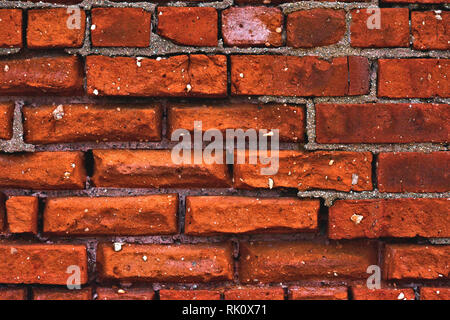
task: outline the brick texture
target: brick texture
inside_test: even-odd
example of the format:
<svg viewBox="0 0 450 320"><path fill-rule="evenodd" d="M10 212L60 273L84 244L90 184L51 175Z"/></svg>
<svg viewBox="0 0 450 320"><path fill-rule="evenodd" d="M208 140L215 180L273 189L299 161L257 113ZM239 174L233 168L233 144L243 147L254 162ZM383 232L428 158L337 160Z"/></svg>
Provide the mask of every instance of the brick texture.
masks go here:
<svg viewBox="0 0 450 320"><path fill-rule="evenodd" d="M222 294L218 291L210 290L171 290L164 289L159 291L160 299L163 300L220 300Z"/></svg>
<svg viewBox="0 0 450 320"><path fill-rule="evenodd" d="M37 197L25 196L17 196L9 198L6 202L7 218L8 228L11 233L30 233L37 234L38 230L38 218L39 202Z"/></svg>
<svg viewBox="0 0 450 320"><path fill-rule="evenodd" d="M239 287L235 288L229 289L224 292L224 296L225 300L284 300L284 292L283 288L279 287L264 288L254 287L256 288L248 287Z"/></svg>
<svg viewBox="0 0 450 320"><path fill-rule="evenodd" d="M443 50L450 50L450 13L448 12L430 11L424 12L415 11L411 13L411 24L413 40L413 47L420 50L428 50L432 49Z"/></svg>
<svg viewBox="0 0 450 320"><path fill-rule="evenodd" d="M397 289L389 288L373 289L369 289L366 287L353 287L351 290L354 300L415 300L415 295L413 289L409 288L410 289Z"/></svg>
<svg viewBox="0 0 450 320"><path fill-rule="evenodd" d="M91 300L92 296L92 292L91 288L86 288L77 290L77 289L72 290L64 289L55 289L33 288L33 299L36 300Z"/></svg>
<svg viewBox="0 0 450 320"><path fill-rule="evenodd" d="M13 136L13 124L14 108L14 104L12 103L0 103L0 139L10 140Z"/></svg>
<svg viewBox="0 0 450 320"><path fill-rule="evenodd" d="M11 300L26 300L27 298L27 292L25 288L0 288L0 301Z"/></svg>
<svg viewBox="0 0 450 320"><path fill-rule="evenodd" d="M348 291L346 287L293 287L289 289L289 299L292 300L348 300Z"/></svg>
<svg viewBox="0 0 450 320"><path fill-rule="evenodd" d="M125 289L103 288L97 288L96 292L97 294L97 300L154 300L155 294L153 290L148 288L129 288Z"/></svg>
<svg viewBox="0 0 450 320"><path fill-rule="evenodd" d="M0 9L0 48L21 48L23 44L22 41L22 27L23 29L22 20L22 10L18 9Z"/></svg>
<svg viewBox="0 0 450 320"><path fill-rule="evenodd" d="M450 292L449 288L440 288L422 287L420 290L420 300L450 300Z"/></svg>

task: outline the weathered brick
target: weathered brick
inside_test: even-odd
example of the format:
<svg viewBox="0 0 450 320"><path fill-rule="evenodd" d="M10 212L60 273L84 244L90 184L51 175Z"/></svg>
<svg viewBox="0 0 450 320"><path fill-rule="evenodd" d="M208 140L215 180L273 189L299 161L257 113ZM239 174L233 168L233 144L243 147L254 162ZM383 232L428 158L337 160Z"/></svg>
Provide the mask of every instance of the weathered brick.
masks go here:
<svg viewBox="0 0 450 320"><path fill-rule="evenodd" d="M6 213L6 205L5 207L6 196L2 193L0 191L0 234L3 232L6 226L6 220L7 222Z"/></svg>
<svg viewBox="0 0 450 320"><path fill-rule="evenodd" d="M153 289L149 288L129 288L125 289L103 288L97 288L96 290L97 296L97 300L153 300L155 296Z"/></svg>
<svg viewBox="0 0 450 320"><path fill-rule="evenodd" d="M7 219L9 231L12 233L30 233L37 234L38 230L38 221L39 201L37 197L29 196L13 196L6 201Z"/></svg>
<svg viewBox="0 0 450 320"><path fill-rule="evenodd" d="M366 287L358 286L360 287L352 287L351 289L352 295L354 300L415 300L415 295L413 289L409 288L400 289L394 288L369 289Z"/></svg>
<svg viewBox="0 0 450 320"><path fill-rule="evenodd" d="M3 170L0 171L0 188L15 188L38 189L48 190L55 189L82 189L85 187L86 175L83 162L83 152L37 152L35 153L0 154L0 166Z"/></svg>
<svg viewBox="0 0 450 320"><path fill-rule="evenodd" d="M0 288L0 301L9 300L27 300L27 292L26 288Z"/></svg>
<svg viewBox="0 0 450 320"><path fill-rule="evenodd" d="M24 138L27 143L40 144L97 141L161 141L161 135L162 111L160 105L130 105L126 104L108 105L86 104L48 105L36 107L28 106L23 107L24 121Z"/></svg>
<svg viewBox="0 0 450 320"><path fill-rule="evenodd" d="M444 142L450 141L450 126L446 120L450 118L450 108L444 104L408 104L377 103L373 104L316 104L316 141L320 143L387 143Z"/></svg>
<svg viewBox="0 0 450 320"><path fill-rule="evenodd" d="M265 55L233 55L231 58L231 91L233 95L258 95L291 96L344 96L349 94L349 81L352 87L352 81L362 82L361 78L368 77L368 74L361 73L358 79L354 76L349 79L349 65L347 57L342 57L334 58L329 61L324 60L314 56L297 57L293 56Z"/></svg>
<svg viewBox="0 0 450 320"><path fill-rule="evenodd" d="M367 58L358 56L348 56L348 72L349 84L348 95L361 95L368 94L370 89L370 64Z"/></svg>
<svg viewBox="0 0 450 320"><path fill-rule="evenodd" d="M428 245L390 244L386 246L384 256L384 265L382 269L386 278L390 280L411 279L438 279L449 278L450 272L450 245L444 245L440 246Z"/></svg>
<svg viewBox="0 0 450 320"><path fill-rule="evenodd" d="M346 287L293 287L289 289L289 300L348 300L348 291Z"/></svg>
<svg viewBox="0 0 450 320"><path fill-rule="evenodd" d="M0 77L0 95L37 95L42 94L71 95L81 93L83 89L83 78L82 65L77 57L73 56L61 56L57 57L51 57L24 59L0 60Z"/></svg>
<svg viewBox="0 0 450 320"><path fill-rule="evenodd" d="M450 50L450 12L444 11L431 11L423 12L415 11L411 13L411 24L413 40L413 46L415 49L424 50L436 49L441 50Z"/></svg>
<svg viewBox="0 0 450 320"><path fill-rule="evenodd" d="M94 173L92 180L97 187L103 187L157 188L172 187L190 188L207 187L229 187L231 183L226 164L207 164L203 162L202 164L195 164L192 156L191 164L177 164L173 162L171 150L94 150Z"/></svg>
<svg viewBox="0 0 450 320"><path fill-rule="evenodd" d="M430 153L412 152L402 152L398 153L379 153L377 167L378 187L381 192L445 192L450 190L450 152L434 152Z"/></svg>
<svg viewBox="0 0 450 320"><path fill-rule="evenodd" d="M216 281L231 280L233 276L233 269L232 248L230 243L222 244L197 244L193 245L181 244L159 245L161 244L137 245L132 244L124 245L118 253L114 251L112 244L101 244L98 249L97 256L97 265L100 277L104 279L136 280L154 282L211 282Z"/></svg>
<svg viewBox="0 0 450 320"><path fill-rule="evenodd" d="M283 41L282 34L284 17L280 9L272 7L230 7L222 12L222 31L224 43L229 46L236 46L243 47L256 46L277 47L283 45Z"/></svg>
<svg viewBox="0 0 450 320"><path fill-rule="evenodd" d="M421 287L420 290L420 300L450 300L450 288L429 287Z"/></svg>
<svg viewBox="0 0 450 320"><path fill-rule="evenodd" d="M55 288L33 288L33 300L91 300L92 296L92 292L91 288L77 289L71 290L67 289Z"/></svg>
<svg viewBox="0 0 450 320"><path fill-rule="evenodd" d="M382 0L382 2L391 3L414 3L431 4L445 3L448 1L444 0Z"/></svg>
<svg viewBox="0 0 450 320"><path fill-rule="evenodd" d="M141 8L93 8L91 11L92 20L91 33L92 45L98 47L148 47L150 44L151 18L151 13Z"/></svg>
<svg viewBox="0 0 450 320"><path fill-rule="evenodd" d="M450 216L448 212L449 199L378 199L356 200L336 200L329 210L329 238L334 239L368 238L389 237L401 237L403 238L421 236L419 237L450 237Z"/></svg>
<svg viewBox="0 0 450 320"><path fill-rule="evenodd" d="M136 96L200 97L224 97L227 93L227 64L226 57L222 55L216 55L210 56L199 54L195 55L181 55L160 59L122 57L90 56L86 57L87 71L87 90L89 95Z"/></svg>
<svg viewBox="0 0 450 320"><path fill-rule="evenodd" d="M14 107L14 103L10 102L12 103L0 103L0 139L10 140L13 136L13 127Z"/></svg>
<svg viewBox="0 0 450 320"><path fill-rule="evenodd" d="M37 9L28 11L27 38L27 45L31 48L56 48L77 47L81 47L83 44L85 33L86 15L84 10L79 10L79 14L74 15L74 12L69 8L54 8L50 9Z"/></svg>
<svg viewBox="0 0 450 320"><path fill-rule="evenodd" d="M202 133L210 129L216 129L221 131L224 137L227 129L231 129L236 130L241 129L245 131L251 129L260 130L264 129L268 130L275 129L279 129L279 139L283 142L299 142L305 140L305 112L303 106L271 104L266 105L241 103L221 106L213 105L215 106L194 106L183 104L175 104L170 106L168 110L168 137L170 138L173 132L178 129L184 129L189 130L193 135L194 129L194 121L202 121Z"/></svg>
<svg viewBox="0 0 450 320"><path fill-rule="evenodd" d="M245 163L234 165L234 184L236 188L241 189L264 188L270 188L273 181L273 188L285 187L286 188L296 188L300 190L319 189L328 189L342 191L355 191L372 190L371 170L372 154L367 152L361 153L355 152L325 151L309 152L285 150L280 150L278 156L279 161L277 174L271 175L261 175L261 168L270 168L270 165L262 165L258 160L258 164L250 164L250 160L257 155L255 151L247 151L245 155Z"/></svg>
<svg viewBox="0 0 450 320"><path fill-rule="evenodd" d="M284 300L284 291L282 287L269 287L265 288L261 287L236 287L238 288L233 288L225 290L224 295L225 300Z"/></svg>
<svg viewBox="0 0 450 320"><path fill-rule="evenodd" d="M0 48L11 48L15 47L20 48L23 46L22 39L22 10L18 9L0 9Z"/></svg>
<svg viewBox="0 0 450 320"><path fill-rule="evenodd" d="M309 242L241 242L240 247L239 276L242 283L258 283L294 281L305 279L363 279L367 278L366 268L370 265L376 264L377 254L375 246L365 242L338 244L321 244Z"/></svg>
<svg viewBox="0 0 450 320"><path fill-rule="evenodd" d="M217 46L218 42L218 16L216 8L206 7L158 7L158 21L157 30L158 34L180 45L193 46Z"/></svg>
<svg viewBox="0 0 450 320"><path fill-rule="evenodd" d="M302 200L295 198L256 198L232 196L203 196L191 197L186 198L186 211L185 233L195 235L207 235L225 233L261 233L276 232L283 233L287 232L312 231L316 231L318 227L318 213L320 205L319 200Z"/></svg>
<svg viewBox="0 0 450 320"><path fill-rule="evenodd" d="M44 233L63 235L136 235L171 234L176 233L178 228L177 223L178 195L174 194L154 195L134 197L101 197L89 198L85 197L51 198L47 201L44 212Z"/></svg>
<svg viewBox="0 0 450 320"><path fill-rule="evenodd" d="M399 98L432 98L437 96L442 97L450 97L450 64L449 59L380 59L378 62L379 66L378 73L378 96L382 97Z"/></svg>
<svg viewBox="0 0 450 320"><path fill-rule="evenodd" d="M377 11L371 8L365 9L355 9L351 11L352 22L350 27L351 37L351 45L354 47L409 47L409 8L383 8L379 9L379 16L376 18ZM375 25L378 21L380 25Z"/></svg>
<svg viewBox="0 0 450 320"><path fill-rule="evenodd" d="M11 284L43 284L66 285L71 275L74 275L74 270L67 268L75 266L79 267L80 284L84 284L88 281L87 268L87 256L86 247L82 245L48 244L22 244L7 242L0 242L0 256L3 256L0 260L0 282Z"/></svg>
<svg viewBox="0 0 450 320"><path fill-rule="evenodd" d="M159 291L160 300L220 300L221 296L220 291L210 290L173 290L163 289Z"/></svg>
<svg viewBox="0 0 450 320"><path fill-rule="evenodd" d="M300 48L310 48L335 44L342 40L345 34L346 30L345 11L323 8L317 8L315 9L296 11L287 15L287 45L291 47Z"/></svg>

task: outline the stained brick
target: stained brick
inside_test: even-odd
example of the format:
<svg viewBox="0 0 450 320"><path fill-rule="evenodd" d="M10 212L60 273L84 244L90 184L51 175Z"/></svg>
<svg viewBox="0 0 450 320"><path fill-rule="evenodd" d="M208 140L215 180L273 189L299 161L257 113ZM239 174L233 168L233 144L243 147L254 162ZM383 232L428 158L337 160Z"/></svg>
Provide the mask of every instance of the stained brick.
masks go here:
<svg viewBox="0 0 450 320"><path fill-rule="evenodd" d="M0 9L0 48L21 48L23 44L22 41L22 10L18 9Z"/></svg>
<svg viewBox="0 0 450 320"><path fill-rule="evenodd" d="M10 140L13 136L13 127L14 107L14 103L0 103L0 139Z"/></svg>
<svg viewBox="0 0 450 320"><path fill-rule="evenodd" d="M450 13L446 11L435 11L421 12L415 11L411 13L411 24L413 40L413 48L421 50L432 50L430 49L446 50L450 50Z"/></svg>
<svg viewBox="0 0 450 320"><path fill-rule="evenodd" d="M38 220L39 202L37 197L27 196L15 196L9 198L6 202L7 218L8 224L8 228L11 233L30 233L37 234L38 230Z"/></svg>

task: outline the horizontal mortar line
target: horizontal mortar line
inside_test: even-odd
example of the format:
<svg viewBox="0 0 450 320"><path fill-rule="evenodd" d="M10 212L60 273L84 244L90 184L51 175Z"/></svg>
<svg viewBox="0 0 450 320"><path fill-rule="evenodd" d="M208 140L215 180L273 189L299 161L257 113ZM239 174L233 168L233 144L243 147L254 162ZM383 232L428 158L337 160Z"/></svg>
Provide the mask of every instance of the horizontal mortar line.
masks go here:
<svg viewBox="0 0 450 320"><path fill-rule="evenodd" d="M367 191L356 192L352 191L348 192L332 191L312 190L314 191L299 191L297 194L298 197L303 198L321 198L330 199L338 200L336 199L351 200L374 199L390 199L413 198L450 198L450 191L443 192L439 193L415 193L411 192L399 193L394 193L380 192L379 190Z"/></svg>
<svg viewBox="0 0 450 320"><path fill-rule="evenodd" d="M445 145L445 143L428 143L388 144L322 144L311 142L303 146L307 151L319 151L323 150L334 151L343 151L366 152L370 152L376 154L384 152L424 152L424 153L436 151L448 151L448 146Z"/></svg>

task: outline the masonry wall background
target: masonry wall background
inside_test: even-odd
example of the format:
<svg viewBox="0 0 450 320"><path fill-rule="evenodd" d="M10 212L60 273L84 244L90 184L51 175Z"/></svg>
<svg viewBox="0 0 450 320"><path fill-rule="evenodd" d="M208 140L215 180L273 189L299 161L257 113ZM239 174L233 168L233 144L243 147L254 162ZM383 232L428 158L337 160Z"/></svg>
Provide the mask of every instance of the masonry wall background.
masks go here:
<svg viewBox="0 0 450 320"><path fill-rule="evenodd" d="M450 41L448 4L442 1L296 2L248 0L176 3L85 1L75 4L82 8L80 29L67 29L67 7L75 2L43 3L0 1L0 242L0 299L441 299L449 299L450 248L449 177L449 53ZM274 176L259 176L260 165L174 165L170 159L171 133L178 128L193 129L193 121L201 119L204 128L280 129L280 171ZM367 290L368 266L379 265L382 272L382 290ZM367 29L367 7L381 7L381 29ZM82 290L67 290L70 266L79 266Z"/></svg>

